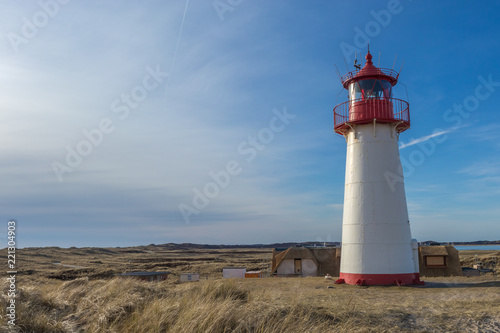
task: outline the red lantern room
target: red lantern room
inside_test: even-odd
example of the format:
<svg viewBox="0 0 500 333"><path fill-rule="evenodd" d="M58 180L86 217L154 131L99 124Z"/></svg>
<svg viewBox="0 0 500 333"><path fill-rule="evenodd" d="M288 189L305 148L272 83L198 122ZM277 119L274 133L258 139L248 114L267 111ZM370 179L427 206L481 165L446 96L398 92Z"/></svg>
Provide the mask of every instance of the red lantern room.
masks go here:
<svg viewBox="0 0 500 333"><path fill-rule="evenodd" d="M372 56L368 50L365 66L361 69L348 73L340 78L344 88L348 90L349 94L349 101L339 104L333 109L334 115L334 129L336 133L345 135L352 124L381 123L394 123L397 132L400 133L406 130L410 127L409 105L406 101L392 97L392 87L396 85L399 74L395 71L391 69L379 68L373 65L372 60Z"/></svg>

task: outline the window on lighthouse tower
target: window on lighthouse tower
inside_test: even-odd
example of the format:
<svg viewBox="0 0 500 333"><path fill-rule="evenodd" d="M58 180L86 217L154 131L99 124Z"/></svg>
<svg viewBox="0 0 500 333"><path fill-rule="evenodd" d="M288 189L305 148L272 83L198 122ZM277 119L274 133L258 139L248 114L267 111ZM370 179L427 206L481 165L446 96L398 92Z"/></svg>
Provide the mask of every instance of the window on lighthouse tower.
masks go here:
<svg viewBox="0 0 500 333"><path fill-rule="evenodd" d="M349 85L349 98L351 102L357 102L372 99L390 99L392 96L392 85L388 81L377 79L368 79L354 82Z"/></svg>

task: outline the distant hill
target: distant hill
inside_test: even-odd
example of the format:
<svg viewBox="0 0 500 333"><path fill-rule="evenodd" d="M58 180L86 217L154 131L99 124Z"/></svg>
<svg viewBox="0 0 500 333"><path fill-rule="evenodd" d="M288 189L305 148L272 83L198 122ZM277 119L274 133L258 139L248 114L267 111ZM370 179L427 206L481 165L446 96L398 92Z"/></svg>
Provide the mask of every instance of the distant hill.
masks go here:
<svg viewBox="0 0 500 333"><path fill-rule="evenodd" d="M451 242L451 244L456 245L500 245L500 240L492 241L484 241L484 240L482 241L464 242ZM445 244L444 242L443 244Z"/></svg>
<svg viewBox="0 0 500 333"><path fill-rule="evenodd" d="M134 248L146 249L148 247L158 247L175 250L200 249L229 249L258 248L286 248L300 246L314 247L315 246L321 247L326 245L330 247L341 246L341 242L315 242L311 241L309 242L289 242L283 243L261 244L230 245L223 245L225 244L218 245L204 244L184 243L178 244L174 243L160 244L159 245L153 244L146 246L139 246ZM456 242L440 242L429 240L430 241L420 242L420 245L500 245L500 240L492 241L480 240L482 241Z"/></svg>
<svg viewBox="0 0 500 333"><path fill-rule="evenodd" d="M126 249L130 252L140 252L154 249L175 250L214 249L245 249L252 248L257 249L268 248L286 248L299 246L316 247L328 246L329 247L336 247L341 246L341 242L328 242L311 241L307 242L287 242L283 243L261 244L227 245L223 244L215 245L210 244L178 243L153 244L136 246L114 247L101 248L93 247L83 247L80 249L88 249L88 251L96 251L100 252L109 251L114 251L111 249L120 249L121 252ZM419 242L420 245L500 245L500 240L492 241L487 241L483 240L479 241L459 242L440 242L429 240L423 242ZM62 249L59 247L53 246L51 247L32 247L32 249ZM67 250L76 249L76 247L72 247Z"/></svg>
<svg viewBox="0 0 500 333"><path fill-rule="evenodd" d="M233 248L237 249L248 248L286 248L298 246L309 246L313 247L316 246L320 247L325 245L328 246L340 246L340 242L289 242L285 243L261 244L234 245L226 245L222 244L218 245L204 244L184 243L178 244L174 243L160 244L152 244L145 246L139 246L136 248L151 247L159 247L167 249L177 250L190 249L229 249Z"/></svg>
<svg viewBox="0 0 500 333"><path fill-rule="evenodd" d="M438 242L430 240L428 241L420 242L421 245L500 245L500 240L492 241L487 241L483 240L479 241L457 242Z"/></svg>

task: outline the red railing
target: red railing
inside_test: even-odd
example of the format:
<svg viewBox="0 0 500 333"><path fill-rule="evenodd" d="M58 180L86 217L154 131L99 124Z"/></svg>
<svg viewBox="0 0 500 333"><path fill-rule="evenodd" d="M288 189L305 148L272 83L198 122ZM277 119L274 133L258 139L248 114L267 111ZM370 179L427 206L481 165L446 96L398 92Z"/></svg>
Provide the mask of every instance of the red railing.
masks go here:
<svg viewBox="0 0 500 333"><path fill-rule="evenodd" d="M391 69L383 68L377 68L377 70L378 70L384 74L393 78L396 79L398 78L399 73ZM351 79L358 74L359 71L351 71L353 72L348 72L348 73L342 76L341 75L341 80L343 83L348 80Z"/></svg>
<svg viewBox="0 0 500 333"><path fill-rule="evenodd" d="M365 100L359 99L342 103L338 105L333 109L334 117L334 130L342 135L348 127L347 123L352 124L362 124L372 122L374 118L379 123L399 123L396 128L398 132L402 132L410 127L410 122L409 105L406 101L394 98L388 99L371 99Z"/></svg>

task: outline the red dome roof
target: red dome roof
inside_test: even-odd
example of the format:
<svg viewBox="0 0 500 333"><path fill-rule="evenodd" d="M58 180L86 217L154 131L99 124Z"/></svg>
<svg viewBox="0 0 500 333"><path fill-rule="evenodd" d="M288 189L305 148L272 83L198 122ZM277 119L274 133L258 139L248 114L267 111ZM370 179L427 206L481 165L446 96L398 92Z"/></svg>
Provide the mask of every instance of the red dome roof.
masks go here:
<svg viewBox="0 0 500 333"><path fill-rule="evenodd" d="M397 82L399 74L391 69L379 68L373 65L372 60L372 56L369 51L365 57L366 61L365 66L361 70L350 72L345 75L341 77L342 83L345 89L348 89L349 84L355 81L366 79L380 79L385 80L389 82L394 86Z"/></svg>

